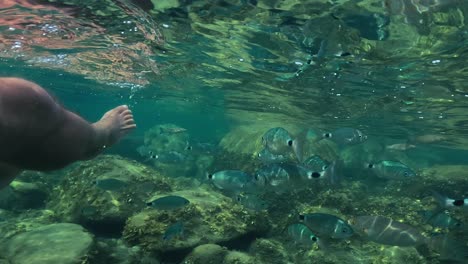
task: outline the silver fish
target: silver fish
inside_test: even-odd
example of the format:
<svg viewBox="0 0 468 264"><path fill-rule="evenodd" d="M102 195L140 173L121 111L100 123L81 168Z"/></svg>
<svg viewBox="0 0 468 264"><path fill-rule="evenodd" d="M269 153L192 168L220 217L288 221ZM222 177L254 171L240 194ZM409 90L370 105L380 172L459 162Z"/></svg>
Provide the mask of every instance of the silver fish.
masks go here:
<svg viewBox="0 0 468 264"><path fill-rule="evenodd" d="M268 208L268 203L259 197L258 195L250 193L245 193L237 196L236 200L246 208L255 211L259 211L264 210Z"/></svg>
<svg viewBox="0 0 468 264"><path fill-rule="evenodd" d="M271 153L276 155L290 153L293 149L293 139L289 132L285 129L281 127L277 127L269 129L263 136L262 139L262 143L267 150Z"/></svg>
<svg viewBox="0 0 468 264"><path fill-rule="evenodd" d="M322 213L313 213L309 214L304 214L299 217L308 228L314 233L318 236L322 238L322 237L336 239L343 239L352 236L354 232L352 227L348 224L342 219L336 216L328 214Z"/></svg>
<svg viewBox="0 0 468 264"><path fill-rule="evenodd" d="M180 221L177 222L169 226L165 231L162 238L164 239L162 240L168 241L174 238L175 237L183 237L184 235L184 226L182 222Z"/></svg>
<svg viewBox="0 0 468 264"><path fill-rule="evenodd" d="M155 154L153 150L149 147L145 145L141 145L136 149L140 156L141 156L147 159L145 160L153 159Z"/></svg>
<svg viewBox="0 0 468 264"><path fill-rule="evenodd" d="M287 231L289 236L297 242L310 246L318 242L319 238L305 225L301 223L296 223L288 226Z"/></svg>
<svg viewBox="0 0 468 264"><path fill-rule="evenodd" d="M440 254L439 259L446 261L451 261L449 263L468 263L468 248L466 245L466 241L461 240L457 240L452 234L449 233L445 234L438 234L433 236L429 239L428 246L433 250Z"/></svg>
<svg viewBox="0 0 468 264"><path fill-rule="evenodd" d="M386 149L393 150L404 151L409 149L416 148L416 146L411 144L405 143L396 143L398 144L394 144L386 146Z"/></svg>
<svg viewBox="0 0 468 264"><path fill-rule="evenodd" d="M242 171L238 170L223 170L212 174L208 174L207 177L213 184L217 188L222 190L238 192L245 191L250 191L254 186L254 177Z"/></svg>
<svg viewBox="0 0 468 264"><path fill-rule="evenodd" d="M284 163L280 164L276 163L272 163L264 166L256 171L255 175L256 185L260 188L265 189L269 189L282 191L291 188L299 188L306 187L308 180L313 179L312 171L311 171L300 165L294 164Z"/></svg>
<svg viewBox="0 0 468 264"><path fill-rule="evenodd" d="M187 159L187 155L185 155L177 151L171 151L164 153L154 154L151 156L149 156L153 159L163 163L174 164L183 162Z"/></svg>
<svg viewBox="0 0 468 264"><path fill-rule="evenodd" d="M110 178L104 178L102 179L97 179L95 182L95 186L100 189L108 191L116 191L125 187L129 184L128 183L124 181L118 179Z"/></svg>
<svg viewBox="0 0 468 264"><path fill-rule="evenodd" d="M383 160L375 163L371 163L366 166L375 173L377 177L388 179L401 180L409 179L415 177L416 173L409 168L409 167L402 163L398 161Z"/></svg>
<svg viewBox="0 0 468 264"><path fill-rule="evenodd" d="M371 241L381 244L404 247L409 246L417 246L427 242L427 238L421 234L421 232L409 225L381 216L359 216L355 218L354 230L358 230Z"/></svg>
<svg viewBox="0 0 468 264"><path fill-rule="evenodd" d="M464 225L463 224L460 220L456 219L449 214L446 210L437 210L433 211L423 210L422 211L418 211L418 214L421 215L425 222L435 227L454 229L460 228Z"/></svg>
<svg viewBox="0 0 468 264"><path fill-rule="evenodd" d="M165 124L167 125L162 125L158 128L160 128L160 134L175 134L182 133L187 131L188 130L182 127L178 127L180 126L169 124Z"/></svg>
<svg viewBox="0 0 468 264"><path fill-rule="evenodd" d="M451 209L458 208L464 210L468 210L468 198L457 199L453 199L443 195L435 191L431 191L440 208L444 208Z"/></svg>
<svg viewBox="0 0 468 264"><path fill-rule="evenodd" d="M178 209L184 207L190 203L191 202L183 197L174 195L168 195L170 196L166 196L158 198L152 201L147 203L147 205L160 210L173 210Z"/></svg>
<svg viewBox="0 0 468 264"><path fill-rule="evenodd" d="M319 156L317 155L313 155L305 160L302 164L307 168L315 172L321 174L318 176L322 176L330 165L329 162L328 162L324 160Z"/></svg>
<svg viewBox="0 0 468 264"><path fill-rule="evenodd" d="M353 128L343 127L345 128L339 128L331 132L323 134L323 138L326 138L336 143L337 145L342 146L355 145L363 142L367 140L367 136L363 134L360 130Z"/></svg>
<svg viewBox="0 0 468 264"><path fill-rule="evenodd" d="M288 158L286 155L278 154L272 154L268 149L264 148L263 150L258 153L258 157L260 161L264 164L277 163L285 162Z"/></svg>

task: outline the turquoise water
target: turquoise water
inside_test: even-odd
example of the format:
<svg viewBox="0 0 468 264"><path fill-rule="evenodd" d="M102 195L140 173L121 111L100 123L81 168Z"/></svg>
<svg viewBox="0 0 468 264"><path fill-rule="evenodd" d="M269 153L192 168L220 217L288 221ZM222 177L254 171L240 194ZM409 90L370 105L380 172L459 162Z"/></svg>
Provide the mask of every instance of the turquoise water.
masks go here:
<svg viewBox="0 0 468 264"><path fill-rule="evenodd" d="M322 148L315 151L329 161L344 160L340 186L315 186L307 190L293 190L267 195L269 226L250 237L239 236L250 243L257 238L285 246L292 241L282 241L281 232L294 222L293 214L324 210L347 220L362 214L382 215L416 226L427 235L437 233L455 235L459 247L467 245L467 232L463 229L452 231L433 229L417 217L416 210L428 210L435 204L430 193L434 190L455 199L468 198L468 127L466 110L468 106L467 71L468 51L467 2L452 0L426 1L378 0L346 1L234 1L71 1L15 1L0 4L0 75L21 77L38 83L57 98L63 105L91 122L97 121L106 110L127 103L133 112L138 128L104 154L121 156L152 169L174 181L172 191L207 189L206 173L230 169L240 169L252 174L262 165L256 156L262 149L261 136L272 127L285 127L296 139L304 129L314 130L319 135L345 127L359 129L369 138L366 142L353 146ZM387 248L382 253L366 251L358 244L367 239L361 237L348 243L339 240L331 251L355 256L355 263L450 263L440 257L444 252L431 249L416 252ZM143 248L142 252L177 263L194 247L203 243L183 244L192 239L196 224L186 219L183 237L176 236L174 244L162 249L146 241L143 234L139 242L111 233L125 243ZM382 160L399 160L413 169L419 178L411 182L375 179L364 170L365 164ZM248 252L258 263L267 262L261 243L248 247L231 238L227 239L209 239L205 241ZM316 249L293 247L285 254L276 263L316 263L296 255L328 254ZM184 156L182 161L149 160L149 154L138 150L142 145L161 156L175 150ZM99 235L99 229L81 218L61 215L58 222L77 222ZM158 135L159 129L170 124L187 130L180 134ZM54 178L51 182L40 179L50 189L73 190ZM467 223L466 210L456 208L450 215ZM87 164L103 175L107 171L99 166L108 162L99 160ZM39 209L57 210L56 205L46 202ZM390 150L392 144L405 144L408 149ZM183 252L181 259L171 258L172 250ZM209 144L210 151L197 149L200 143ZM21 176L27 182L38 178L26 174ZM208 191L234 198L214 188ZM10 204L8 208L21 214L22 210ZM63 173L77 173L76 165ZM128 235L128 228L118 227L118 231ZM329 263L341 263L338 256ZM375 249L380 245L367 241ZM194 148L192 152L186 150L187 145ZM169 192L155 189L154 193ZM133 208L132 214L142 210ZM108 251L118 250L109 246Z"/></svg>

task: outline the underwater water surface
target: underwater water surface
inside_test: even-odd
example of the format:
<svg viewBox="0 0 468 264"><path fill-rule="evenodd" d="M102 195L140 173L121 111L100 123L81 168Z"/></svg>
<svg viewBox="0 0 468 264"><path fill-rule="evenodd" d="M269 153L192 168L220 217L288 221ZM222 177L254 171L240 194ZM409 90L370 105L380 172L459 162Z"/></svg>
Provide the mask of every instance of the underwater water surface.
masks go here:
<svg viewBox="0 0 468 264"><path fill-rule="evenodd" d="M468 85L468 2L461 0L439 0L417 1L391 0L308 1L270 0L163 1L135 0L78 1L72 0L11 0L0 2L0 77L14 76L36 82L53 95L62 105L94 123L109 109L125 103L133 112L138 128L95 159L76 163L62 170L51 172L24 171L7 189L0 191L0 258L12 263L466 263L468 259ZM82 237L80 242L61 249L52 243L47 251L40 248L48 233L48 241ZM64 257L52 253L64 250ZM38 260L48 255L48 262Z"/></svg>

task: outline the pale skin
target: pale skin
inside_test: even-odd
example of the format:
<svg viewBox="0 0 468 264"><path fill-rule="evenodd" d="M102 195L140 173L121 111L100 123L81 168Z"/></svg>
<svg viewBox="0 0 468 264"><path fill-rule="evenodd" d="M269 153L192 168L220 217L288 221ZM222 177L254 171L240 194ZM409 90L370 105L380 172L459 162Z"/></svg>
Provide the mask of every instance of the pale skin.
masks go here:
<svg viewBox="0 0 468 264"><path fill-rule="evenodd" d="M30 170L45 171L58 169L79 160L85 160L93 158L104 149L114 144L136 127L132 113L126 105L119 106L106 112L100 120L91 124L76 114L65 109L52 98L49 93L38 85L23 79L15 78L0 78L0 189L9 185L22 170Z"/></svg>

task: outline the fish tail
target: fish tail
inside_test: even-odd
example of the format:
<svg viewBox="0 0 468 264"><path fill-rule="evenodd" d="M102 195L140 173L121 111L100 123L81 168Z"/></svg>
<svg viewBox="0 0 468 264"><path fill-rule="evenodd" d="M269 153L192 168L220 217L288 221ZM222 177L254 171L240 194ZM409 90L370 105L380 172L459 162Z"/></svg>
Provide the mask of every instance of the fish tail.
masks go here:
<svg viewBox="0 0 468 264"><path fill-rule="evenodd" d="M295 154L297 158L299 163L302 163L303 161L303 142L297 141L299 140L294 140L293 143L293 149Z"/></svg>
<svg viewBox="0 0 468 264"><path fill-rule="evenodd" d="M320 250L328 252L329 250L330 252L330 241L329 243L328 239L320 238L318 238L317 244Z"/></svg>
<svg viewBox="0 0 468 264"><path fill-rule="evenodd" d="M319 50L318 51L316 57L319 59L323 58L325 56L326 50L328 43L329 42L325 39L321 41Z"/></svg>
<svg viewBox="0 0 468 264"><path fill-rule="evenodd" d="M334 160L328 167L325 172L325 174L329 177L327 177L330 181L331 184L334 185L339 183L342 177L341 172L342 172L340 168L341 168L342 162L341 160Z"/></svg>
<svg viewBox="0 0 468 264"><path fill-rule="evenodd" d="M307 130L303 130L293 141L293 145L292 145L294 153L295 154L297 158L299 163L303 163L304 147L306 141L307 135Z"/></svg>

